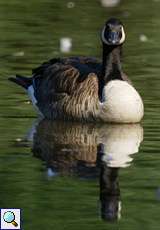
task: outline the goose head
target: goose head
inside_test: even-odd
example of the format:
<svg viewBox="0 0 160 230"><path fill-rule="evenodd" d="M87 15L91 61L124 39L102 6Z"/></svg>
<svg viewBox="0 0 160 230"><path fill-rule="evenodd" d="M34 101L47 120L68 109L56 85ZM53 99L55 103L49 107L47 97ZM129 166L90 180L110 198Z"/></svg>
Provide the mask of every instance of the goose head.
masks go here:
<svg viewBox="0 0 160 230"><path fill-rule="evenodd" d="M125 34L123 25L120 20L113 18L110 19L106 22L104 27L103 28L102 32L101 37L103 43L110 46L113 46L122 45L120 44L124 43L125 39Z"/></svg>

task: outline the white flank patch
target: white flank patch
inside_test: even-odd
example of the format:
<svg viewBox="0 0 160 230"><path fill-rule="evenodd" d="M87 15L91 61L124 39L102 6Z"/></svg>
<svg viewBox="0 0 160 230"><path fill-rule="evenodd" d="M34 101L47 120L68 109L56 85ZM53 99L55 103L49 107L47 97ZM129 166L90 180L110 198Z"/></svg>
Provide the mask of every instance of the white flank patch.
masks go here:
<svg viewBox="0 0 160 230"><path fill-rule="evenodd" d="M28 92L29 97L32 102L32 103L35 107L37 103L37 101L34 95L34 89L32 84L31 86L29 86L27 90Z"/></svg>
<svg viewBox="0 0 160 230"><path fill-rule="evenodd" d="M29 97L32 102L32 103L34 107L38 113L39 115L43 116L38 107L37 106L37 99L35 98L33 85L29 86L27 90L28 94Z"/></svg>

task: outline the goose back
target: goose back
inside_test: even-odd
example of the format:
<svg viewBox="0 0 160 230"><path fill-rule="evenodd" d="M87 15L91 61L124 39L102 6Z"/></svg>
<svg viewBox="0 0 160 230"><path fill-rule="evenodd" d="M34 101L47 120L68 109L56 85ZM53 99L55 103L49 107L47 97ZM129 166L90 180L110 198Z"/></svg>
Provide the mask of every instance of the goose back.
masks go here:
<svg viewBox="0 0 160 230"><path fill-rule="evenodd" d="M81 119L86 120L94 120L98 111L99 107L98 89L99 85L98 80L101 74L101 64L98 60L94 58L76 57L70 57L72 58L53 59L48 62L44 63L39 67L33 70L33 80L34 94L37 101L37 105L39 109L47 118L52 119L65 119L77 120Z"/></svg>

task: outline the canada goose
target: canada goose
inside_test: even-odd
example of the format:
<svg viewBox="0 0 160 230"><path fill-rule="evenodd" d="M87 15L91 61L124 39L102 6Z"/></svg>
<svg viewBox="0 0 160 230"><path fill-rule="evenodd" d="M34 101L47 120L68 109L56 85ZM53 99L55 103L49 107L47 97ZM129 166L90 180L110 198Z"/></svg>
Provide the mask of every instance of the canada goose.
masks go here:
<svg viewBox="0 0 160 230"><path fill-rule="evenodd" d="M123 73L121 63L121 55L122 45L125 40L125 33L122 23L116 19L109 19L104 26L101 34L101 38L103 47L102 64L97 59L85 57L55 58L45 63L33 70L33 74L31 78L16 76L16 78L8 78L12 81L25 88L33 104L37 109L41 115L48 119L76 120L89 121L98 121L120 123L139 123L143 116L143 103L141 97L132 85L125 74Z"/></svg>

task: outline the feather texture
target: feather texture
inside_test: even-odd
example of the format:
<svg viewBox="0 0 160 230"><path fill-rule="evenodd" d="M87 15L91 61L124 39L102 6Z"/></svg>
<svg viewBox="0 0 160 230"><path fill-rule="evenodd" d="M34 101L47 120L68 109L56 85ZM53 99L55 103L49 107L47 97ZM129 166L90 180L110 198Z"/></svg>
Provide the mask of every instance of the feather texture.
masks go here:
<svg viewBox="0 0 160 230"><path fill-rule="evenodd" d="M99 63L97 59L81 57L81 58L73 57L75 58L53 59L47 63L42 64L42 65L33 71L33 78L34 84L35 96L37 100L37 105L40 110L47 118L52 119L79 120L79 119L90 120L94 120L98 111L99 106L98 89L98 77L101 73L101 63Z"/></svg>

